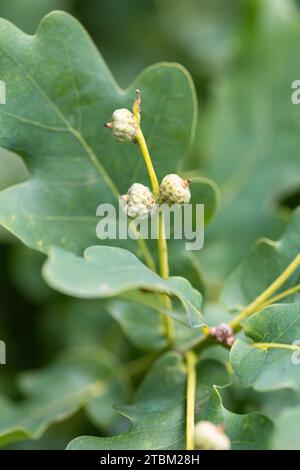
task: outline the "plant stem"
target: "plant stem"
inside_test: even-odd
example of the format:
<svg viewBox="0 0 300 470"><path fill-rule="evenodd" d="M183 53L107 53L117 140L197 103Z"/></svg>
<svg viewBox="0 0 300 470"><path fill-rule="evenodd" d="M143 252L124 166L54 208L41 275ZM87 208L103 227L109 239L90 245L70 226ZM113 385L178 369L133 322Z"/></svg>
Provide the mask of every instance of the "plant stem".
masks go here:
<svg viewBox="0 0 300 470"><path fill-rule="evenodd" d="M169 276L169 270L168 255L167 244L165 236L165 231L164 220L162 212L160 210L158 217L158 251L160 267L160 274L163 278L167 279Z"/></svg>
<svg viewBox="0 0 300 470"><path fill-rule="evenodd" d="M186 360L187 374L186 407L186 450L194 450L194 438L195 416L195 409L196 387L196 361L197 363L196 355L192 351L188 351L185 355Z"/></svg>
<svg viewBox="0 0 300 470"><path fill-rule="evenodd" d="M298 345L287 344L281 343L251 343L250 346L255 348L264 350L271 349L285 349L295 351L300 351L300 346Z"/></svg>
<svg viewBox="0 0 300 470"><path fill-rule="evenodd" d="M242 328L240 322L247 318L257 311L285 282L296 270L300 265L300 254L298 254L282 273L278 276L272 284L253 301L232 321L228 324L233 328L234 331L238 331Z"/></svg>
<svg viewBox="0 0 300 470"><path fill-rule="evenodd" d="M287 267L264 292L263 292L234 318L229 324L235 333L240 331L242 327L240 322L268 305L277 301L300 290L300 285L298 284L286 290L275 296L271 297L297 269L300 265L300 253L294 259ZM211 345L221 343L216 343L216 340L210 336L201 336L190 343L186 346L185 350L193 348L198 352Z"/></svg>
<svg viewBox="0 0 300 470"><path fill-rule="evenodd" d="M164 217L161 211L159 211L158 220L158 250L160 270L160 274L162 278L167 279L169 276L169 269L168 254L167 243L165 235ZM169 343L169 346L172 347L174 343L175 335L175 329L173 320L167 315L163 315L164 322L166 335ZM163 299L166 308L170 310L172 307L170 298L164 294Z"/></svg>
<svg viewBox="0 0 300 470"><path fill-rule="evenodd" d="M140 108L141 98L139 90L137 90L137 99L134 103L133 108L133 112L137 129L135 139L140 149L144 159L151 183L153 193L155 198L157 199L159 192L159 183L145 139L140 126ZM158 221L158 253L161 278L167 279L169 276L168 249L165 234L165 230L163 214L159 210ZM165 326L165 331L170 347L172 347L174 343L175 329L173 320L166 315L163 315L163 319ZM171 310L171 299L166 295L163 296L164 303L167 309Z"/></svg>
<svg viewBox="0 0 300 470"><path fill-rule="evenodd" d="M150 179L154 196L157 197L159 193L159 185L158 181L152 162L148 149L144 136L140 128L141 127L138 127L136 135L136 142L137 142L139 146L145 162Z"/></svg>
<svg viewBox="0 0 300 470"><path fill-rule="evenodd" d="M300 291L300 284L298 284L288 289L287 289L279 294L272 297L267 301L260 306L260 309L262 309L269 305L276 303L277 301L282 299L290 295L292 295Z"/></svg>

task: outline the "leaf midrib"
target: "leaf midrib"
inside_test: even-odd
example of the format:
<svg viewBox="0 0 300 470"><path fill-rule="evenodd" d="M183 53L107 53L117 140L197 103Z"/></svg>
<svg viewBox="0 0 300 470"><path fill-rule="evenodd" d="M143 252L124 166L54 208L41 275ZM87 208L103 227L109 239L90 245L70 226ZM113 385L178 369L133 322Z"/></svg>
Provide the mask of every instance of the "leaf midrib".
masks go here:
<svg viewBox="0 0 300 470"><path fill-rule="evenodd" d="M23 67L16 59L5 51L1 45L0 47L1 51L11 60L15 63L15 64L24 74L28 80L29 80L40 95L51 107L57 116L65 126L64 128L59 128L54 127L55 131L59 130L59 132L68 132L75 137L80 144L92 163L103 179L117 200L120 194L114 183L98 159L95 152L89 145L83 136L81 132L72 127L69 122L59 108L51 99L46 92L42 89L38 83ZM37 122L39 121L33 121L36 123L33 125L38 125L42 127L46 126L42 123ZM72 67L72 72L74 77L74 72Z"/></svg>

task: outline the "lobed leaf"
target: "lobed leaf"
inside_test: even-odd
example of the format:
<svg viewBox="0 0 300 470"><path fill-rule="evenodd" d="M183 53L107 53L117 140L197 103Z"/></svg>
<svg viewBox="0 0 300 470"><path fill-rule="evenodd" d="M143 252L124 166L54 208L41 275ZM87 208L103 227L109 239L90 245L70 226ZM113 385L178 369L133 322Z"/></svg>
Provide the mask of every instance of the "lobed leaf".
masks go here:
<svg viewBox="0 0 300 470"><path fill-rule="evenodd" d="M186 374L185 366L182 356L171 351L157 360L140 387L136 395L133 405L119 408L120 413L127 417L132 423L131 428L128 432L120 435L105 438L88 436L77 437L68 446L68 450L101 450L166 449L184 449L185 411L185 396Z"/></svg>
<svg viewBox="0 0 300 470"><path fill-rule="evenodd" d="M136 146L118 144L103 126L116 108L131 107L137 87L143 93L143 127L159 180L168 173L177 171L190 146L194 133L196 113L196 100L192 80L184 68L179 65L164 63L152 66L145 70L127 90L121 90L115 82L102 58L84 29L74 18L64 12L53 12L43 19L36 34L32 36L27 35L4 19L0 19L0 44L1 78L7 83L9 98L5 107L0 109L0 145L19 154L24 160L31 176L29 181L6 190L0 194L0 223L30 247L46 252L50 245L59 245L77 253L96 242L96 208L101 203L116 203L119 193L124 194L133 182L149 183L144 163Z"/></svg>
<svg viewBox="0 0 300 470"><path fill-rule="evenodd" d="M300 349L294 341L300 341L300 303L292 304L279 304L270 306L250 317L247 321L244 327L244 334L252 340L249 343L241 339L236 340L231 351L231 363L234 371L239 380L240 384L245 387L252 387L258 391L264 391L275 390L283 388L291 388L299 390L300 386L299 363L299 353Z"/></svg>
<svg viewBox="0 0 300 470"><path fill-rule="evenodd" d="M240 415L229 411L223 407L220 395L216 387L215 387L210 399L205 408L199 416L199 419L204 420L208 420L216 424L222 424L224 427L224 431L229 437L231 444L231 450L265 450L270 448L270 441L273 429L273 424L270 419L259 413L253 413Z"/></svg>
<svg viewBox="0 0 300 470"><path fill-rule="evenodd" d="M171 316L177 320L195 327L202 324L202 317L200 310L202 299L201 294L192 287L188 281L182 278L171 278L164 280L148 268L129 251L118 248L103 246L94 246L85 250L84 257L80 257L61 248L55 247L50 250L49 258L44 267L43 272L46 282L58 291L75 297L88 299L95 298L108 298L118 296L136 301ZM183 308L167 310L157 293L170 295L177 299Z"/></svg>
<svg viewBox="0 0 300 470"><path fill-rule="evenodd" d="M154 365L138 391L133 405L129 407L121 407L120 412L129 418L132 424L130 429L127 433L107 438L84 436L76 438L69 444L68 449L73 450L85 450L160 449L175 449L179 450L185 448L184 436L185 418L185 396L186 376L185 365L181 356L174 352L170 352L159 358ZM220 362L213 360L205 360L197 365L196 420L207 419L217 424L224 424L226 432L231 439L232 449L259 449L268 448L270 435L273 428L270 420L261 414L237 415L228 411L223 407L220 396L213 384L225 385L229 384L229 377L225 367Z"/></svg>
<svg viewBox="0 0 300 470"><path fill-rule="evenodd" d="M156 360L154 364L138 390L133 405L119 408L120 413L126 416L131 422L131 428L127 433L107 438L84 436L76 438L69 444L68 449L73 450L104 450L161 449L175 449L179 450L185 448L186 379L186 369L183 357L175 352L168 352ZM205 361L198 367L200 392L198 391L199 405L206 399L214 383L222 385L228 383L228 375L224 367L215 361Z"/></svg>

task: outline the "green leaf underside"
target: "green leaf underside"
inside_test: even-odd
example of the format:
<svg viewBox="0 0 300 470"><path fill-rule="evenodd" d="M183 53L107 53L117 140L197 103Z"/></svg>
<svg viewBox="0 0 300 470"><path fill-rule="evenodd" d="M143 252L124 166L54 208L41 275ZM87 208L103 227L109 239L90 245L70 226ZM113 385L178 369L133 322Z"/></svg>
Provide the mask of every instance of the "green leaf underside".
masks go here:
<svg viewBox="0 0 300 470"><path fill-rule="evenodd" d="M224 424L224 431L230 439L231 443L231 450L262 450L270 448L270 441L273 429L273 425L270 419L259 413L253 413L241 415L230 412L223 407L220 395L216 387L215 386L212 395L203 412L199 414L199 419L208 420L216 424Z"/></svg>
<svg viewBox="0 0 300 470"><path fill-rule="evenodd" d="M251 386L258 391L266 391L284 388L300 389L300 380L298 360L300 355L300 348L295 350L292 349L293 342L299 340L300 336L300 303L295 304L281 304L273 305L250 317L245 325L244 330L245 334L253 341L254 346L244 341L239 339L235 342L231 352L231 362L235 373L238 378L241 385L245 387ZM271 343L270 347L266 346Z"/></svg>
<svg viewBox="0 0 300 470"><path fill-rule="evenodd" d="M44 252L52 245L59 245L78 253L88 246L96 242L96 208L101 203L115 203L119 193L125 193L133 182L149 183L144 164L136 145L119 145L102 125L109 120L114 109L131 106L135 96L135 89L139 88L143 95L143 128L159 179L169 173L178 171L192 141L196 116L196 102L192 79L181 65L164 63L152 66L143 72L127 90L122 90L117 86L101 56L80 24L68 14L61 12L53 12L44 18L35 36L26 35L6 20L1 20L0 45L1 77L8 85L8 104L0 109L0 145L21 155L32 177L29 181L0 193L0 222L29 246Z"/></svg>
<svg viewBox="0 0 300 470"><path fill-rule="evenodd" d="M93 348L67 354L59 360L46 368L33 372L27 372L22 375L19 384L21 389L25 394L27 398L19 404L14 404L1 397L0 402L0 444L4 445L11 442L28 438L37 440L51 424L67 419L82 407L87 405L87 411L89 415L97 424L104 425L111 423L114 418L114 413L112 405L125 399L128 392L128 385L126 377L121 374L118 364L111 355L104 351ZM94 408L96 404L97 410L96 414Z"/></svg>
<svg viewBox="0 0 300 470"><path fill-rule="evenodd" d="M230 309L236 309L247 305L267 288L284 270L300 252L300 207L294 213L290 222L286 230L281 239L275 242L270 240L263 239L256 244L240 265L232 274L229 278L224 288L222 295L222 302L227 305ZM300 283L300 269L298 269L282 287L274 294L276 295L282 291L294 286ZM284 302L294 301L296 296L292 295L281 300Z"/></svg>
<svg viewBox="0 0 300 470"><path fill-rule="evenodd" d="M54 247L49 251L49 258L43 269L44 278L50 286L65 294L80 298L109 298L115 296L119 296L142 303L151 308L159 310L188 325L196 327L202 325L202 316L200 312L202 297L200 293L191 287L188 281L182 278L172 278L164 280L150 270L131 253L126 250L104 246L94 246L85 250L84 257L79 257L60 248ZM157 293L165 293L171 296L181 304L181 309L167 310Z"/></svg>

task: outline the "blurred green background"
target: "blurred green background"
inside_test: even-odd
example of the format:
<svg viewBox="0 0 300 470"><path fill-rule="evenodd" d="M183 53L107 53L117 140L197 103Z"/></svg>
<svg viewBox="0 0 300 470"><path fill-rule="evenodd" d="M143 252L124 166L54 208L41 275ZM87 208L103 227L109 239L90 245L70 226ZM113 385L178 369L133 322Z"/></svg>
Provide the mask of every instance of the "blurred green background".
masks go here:
<svg viewBox="0 0 300 470"><path fill-rule="evenodd" d="M292 109L290 102L290 76L300 80L300 70L297 64L299 37L299 1L278 0L0 0L0 16L9 20L29 34L33 34L43 16L54 9L65 10L77 17L91 35L119 84L124 88L148 65L161 61L175 61L184 65L191 73L196 87L199 103L199 120L195 144L187 165L190 169L199 169L217 182L221 191L220 213L207 231L207 243L197 261L205 268L208 298L214 301L226 277L259 236L279 236L289 217L290 211L300 203L299 150L300 124L295 125L296 109ZM98 315L102 303L90 303L85 313L81 303L59 295L48 288L39 275L44 256L27 249L2 230L0 236L0 336L8 345L6 366L0 366L0 391L16 401L23 398L16 385L16 378L21 371L42 367L62 351L79 344L91 346L100 343L123 360L132 361L138 354L120 334L119 326L106 314ZM77 434L110 434L125 429L127 425L122 418L116 419L112 427L96 429L84 413L80 412L62 424L55 425L37 442L19 443L12 448L63 448ZM1 151L0 156L1 161L0 190L26 178L26 169L18 158ZM251 410L251 403L258 408L257 397L239 393L228 398L232 410L240 412Z"/></svg>

